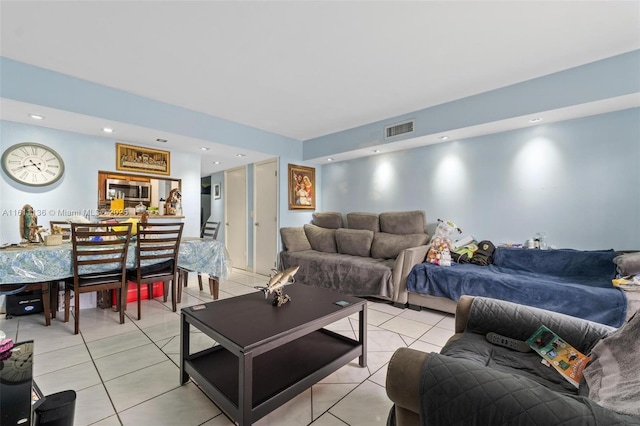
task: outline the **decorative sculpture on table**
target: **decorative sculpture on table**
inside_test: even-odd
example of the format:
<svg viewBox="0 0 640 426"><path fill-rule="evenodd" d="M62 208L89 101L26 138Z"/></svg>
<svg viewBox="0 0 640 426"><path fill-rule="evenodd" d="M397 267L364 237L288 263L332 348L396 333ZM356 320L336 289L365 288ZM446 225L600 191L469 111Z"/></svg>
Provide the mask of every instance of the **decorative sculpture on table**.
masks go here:
<svg viewBox="0 0 640 426"><path fill-rule="evenodd" d="M297 272L300 266L294 266L282 271L273 270L273 275L271 276L267 286L256 286L255 288L264 292L265 296L265 300L272 292L274 295L274 299L272 302L273 306L279 307L291 300L290 296L283 294L283 290L284 286L295 282L294 276Z"/></svg>
<svg viewBox="0 0 640 426"><path fill-rule="evenodd" d="M166 215L182 215L181 200L181 193L179 189L176 188L171 190L165 204L166 208Z"/></svg>
<svg viewBox="0 0 640 426"><path fill-rule="evenodd" d="M30 242L44 242L41 233L45 230L37 224L37 217L34 212L33 207L26 203L21 210L20 219L20 235L23 241Z"/></svg>

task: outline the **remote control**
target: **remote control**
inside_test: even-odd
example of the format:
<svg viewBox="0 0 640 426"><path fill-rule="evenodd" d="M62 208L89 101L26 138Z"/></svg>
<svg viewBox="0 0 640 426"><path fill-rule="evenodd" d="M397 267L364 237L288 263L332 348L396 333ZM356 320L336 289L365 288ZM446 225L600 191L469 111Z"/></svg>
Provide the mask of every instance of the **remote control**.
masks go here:
<svg viewBox="0 0 640 426"><path fill-rule="evenodd" d="M505 347L521 352L528 352L532 350L524 341L517 340L500 335L496 333L491 332L486 335L486 338L490 343Z"/></svg>

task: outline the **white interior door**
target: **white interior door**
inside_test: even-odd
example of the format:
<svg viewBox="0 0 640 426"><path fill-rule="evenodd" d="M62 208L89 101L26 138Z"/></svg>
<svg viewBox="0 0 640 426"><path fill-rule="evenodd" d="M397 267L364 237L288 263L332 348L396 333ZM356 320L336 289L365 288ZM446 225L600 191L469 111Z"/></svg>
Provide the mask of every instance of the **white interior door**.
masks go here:
<svg viewBox="0 0 640 426"><path fill-rule="evenodd" d="M278 190L277 167L277 160L275 159L262 163L256 163L254 170L254 255L254 272L265 275L269 275L276 266L277 258L278 214Z"/></svg>
<svg viewBox="0 0 640 426"><path fill-rule="evenodd" d="M234 268L242 269L246 269L247 263L247 174L245 166L227 171L225 171L225 236L225 244Z"/></svg>

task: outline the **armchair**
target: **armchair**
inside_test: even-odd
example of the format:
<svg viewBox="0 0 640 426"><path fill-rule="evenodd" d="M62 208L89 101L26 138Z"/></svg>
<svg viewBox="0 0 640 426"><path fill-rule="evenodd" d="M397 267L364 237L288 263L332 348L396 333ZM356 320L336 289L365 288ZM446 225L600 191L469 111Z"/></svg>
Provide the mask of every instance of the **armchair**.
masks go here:
<svg viewBox="0 0 640 426"><path fill-rule="evenodd" d="M427 353L407 348L397 349L388 366L386 385L387 394L394 404L389 417L388 425L502 425L506 424L535 425L561 424L566 425L640 425L640 417L625 415L604 407L589 397L589 390L584 378L578 390L555 370L540 363L542 359L535 351L523 353L489 343L484 335L493 332L519 340L525 340L544 324L581 352L587 354L606 336L613 340L616 329L600 324L536 308L488 298L462 296L456 307L455 333L439 353ZM637 392L634 397L637 403Z"/></svg>

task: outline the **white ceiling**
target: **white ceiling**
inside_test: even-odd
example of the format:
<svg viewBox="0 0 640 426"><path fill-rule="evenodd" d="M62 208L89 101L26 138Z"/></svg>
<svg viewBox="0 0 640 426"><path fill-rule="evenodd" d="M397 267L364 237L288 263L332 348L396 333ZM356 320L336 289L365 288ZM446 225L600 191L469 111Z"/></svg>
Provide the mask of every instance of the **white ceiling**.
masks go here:
<svg viewBox="0 0 640 426"><path fill-rule="evenodd" d="M498 88L640 48L640 1L352 1L0 1L0 54L5 57L297 139L309 139ZM203 175L266 155L253 152L238 160L236 148L219 145L214 151L228 163L212 167L213 154L203 153ZM60 111L59 118L36 124L86 133L98 119ZM137 142L163 137L157 131L114 123L118 140ZM2 100L2 119L26 122L20 102ZM195 150L204 145L214 146L211 141L179 140L182 147Z"/></svg>

